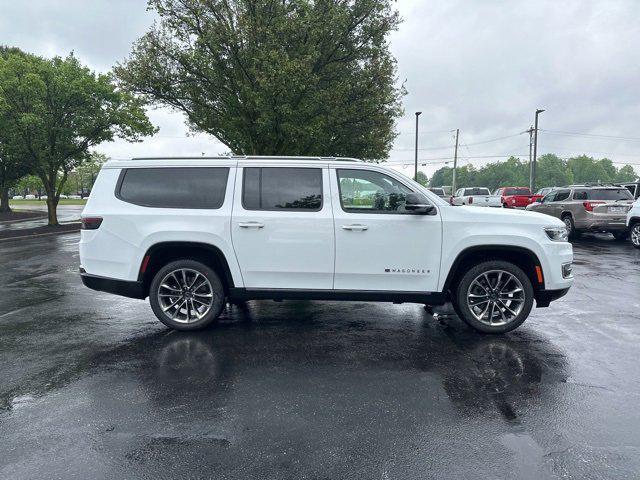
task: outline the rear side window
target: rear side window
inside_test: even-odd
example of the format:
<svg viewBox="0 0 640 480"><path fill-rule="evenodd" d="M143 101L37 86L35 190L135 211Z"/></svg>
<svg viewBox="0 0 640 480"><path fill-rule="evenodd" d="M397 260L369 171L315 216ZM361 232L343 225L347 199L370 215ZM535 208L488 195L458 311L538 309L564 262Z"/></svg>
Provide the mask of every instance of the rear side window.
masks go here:
<svg viewBox="0 0 640 480"><path fill-rule="evenodd" d="M116 192L117 198L129 203L143 206L159 208L204 209L217 209L221 207L225 197L229 168L215 167L168 167L166 168L135 168L123 170L121 174Z"/></svg>
<svg viewBox="0 0 640 480"><path fill-rule="evenodd" d="M243 206L246 210L262 210L277 211L282 210L319 211L322 207L322 169L316 168L244 167L242 200Z"/></svg>
<svg viewBox="0 0 640 480"><path fill-rule="evenodd" d="M613 188L605 189L592 189L588 191L588 200L610 200L614 201L619 200L633 200L633 196L629 190L623 187L617 189Z"/></svg>

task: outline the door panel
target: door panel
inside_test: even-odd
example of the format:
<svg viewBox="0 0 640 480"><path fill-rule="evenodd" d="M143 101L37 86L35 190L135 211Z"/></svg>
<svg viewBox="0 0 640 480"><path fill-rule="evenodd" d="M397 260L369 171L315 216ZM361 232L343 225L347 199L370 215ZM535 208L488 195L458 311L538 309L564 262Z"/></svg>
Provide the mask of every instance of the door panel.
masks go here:
<svg viewBox="0 0 640 480"><path fill-rule="evenodd" d="M328 169L316 166L310 167L283 168L279 167L252 167L244 166L237 172L233 212L231 224L233 244L246 288L293 289L331 289L333 285L334 250L334 230L328 174ZM321 184L321 199L317 194ZM321 174L314 178L314 172ZM244 186L247 192L243 196Z"/></svg>
<svg viewBox="0 0 640 480"><path fill-rule="evenodd" d="M400 181L373 167L361 168L330 169L335 224L336 254L334 285L335 290L363 290L386 291L429 292L437 291L441 249L442 228L440 215L419 215L404 213L404 196L410 189Z"/></svg>

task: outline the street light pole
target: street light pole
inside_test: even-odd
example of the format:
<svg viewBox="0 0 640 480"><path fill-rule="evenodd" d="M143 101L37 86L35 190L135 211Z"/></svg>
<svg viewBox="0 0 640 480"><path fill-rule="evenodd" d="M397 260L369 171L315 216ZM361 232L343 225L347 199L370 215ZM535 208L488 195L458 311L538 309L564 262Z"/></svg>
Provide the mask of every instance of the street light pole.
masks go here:
<svg viewBox="0 0 640 480"><path fill-rule="evenodd" d="M454 159L452 177L452 196L455 195L456 188L457 166L458 143L459 133L459 129L456 129L455 146L454 155Z"/></svg>
<svg viewBox="0 0 640 480"><path fill-rule="evenodd" d="M533 156L531 182L531 190L533 194L535 189L536 183L536 172L537 150L538 124L538 118L539 114L545 111L544 109L537 109L535 113L535 125L534 127L535 133L533 151Z"/></svg>
<svg viewBox="0 0 640 480"><path fill-rule="evenodd" d="M418 119L422 112L415 112L415 164L414 179L417 183L418 179Z"/></svg>
<svg viewBox="0 0 640 480"><path fill-rule="evenodd" d="M529 133L529 172L530 176L529 187L532 192L533 192L533 166L532 155L533 139L533 135L534 129L532 125L526 132Z"/></svg>

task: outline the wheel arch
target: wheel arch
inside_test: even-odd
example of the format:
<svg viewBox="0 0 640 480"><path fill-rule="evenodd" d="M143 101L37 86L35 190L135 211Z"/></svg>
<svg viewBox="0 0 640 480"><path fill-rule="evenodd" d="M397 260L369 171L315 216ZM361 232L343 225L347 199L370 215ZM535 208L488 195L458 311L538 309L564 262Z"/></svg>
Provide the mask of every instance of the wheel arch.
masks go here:
<svg viewBox="0 0 640 480"><path fill-rule="evenodd" d="M143 257L140 267L138 277L138 281L142 282L144 294L148 295L149 287L155 275L163 266L172 261L180 259L191 259L199 261L214 269L219 275L226 292L235 287L233 277L227 260L221 249L214 245L202 242L180 241L164 241L155 244L148 248Z"/></svg>
<svg viewBox="0 0 640 480"><path fill-rule="evenodd" d="M526 247L506 245L480 245L466 248L459 253L452 264L444 284L444 292L450 291L452 287L468 268L487 260L503 260L513 263L522 269L530 279L535 292L540 290L544 290L544 273L542 269L542 265L536 253Z"/></svg>

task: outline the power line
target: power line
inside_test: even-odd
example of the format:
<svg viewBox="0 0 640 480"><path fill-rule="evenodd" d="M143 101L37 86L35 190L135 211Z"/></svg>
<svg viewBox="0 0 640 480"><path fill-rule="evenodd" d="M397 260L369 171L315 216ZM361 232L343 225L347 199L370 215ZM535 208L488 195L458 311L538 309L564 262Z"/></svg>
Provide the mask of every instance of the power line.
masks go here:
<svg viewBox="0 0 640 480"><path fill-rule="evenodd" d="M630 137L610 135L597 134L583 133L576 132L558 131L542 129L538 130L548 135L571 136L587 137L596 138L601 138L619 140L640 141L640 137Z"/></svg>
<svg viewBox="0 0 640 480"><path fill-rule="evenodd" d="M467 144L472 146L476 145L480 145L502 140L519 136L527 132L523 132L515 134L494 138L482 141L469 143ZM435 150L448 149L452 148L452 145L445 145L447 146L430 147L417 149L420 151L428 151ZM413 148L395 148L391 151L413 151Z"/></svg>

